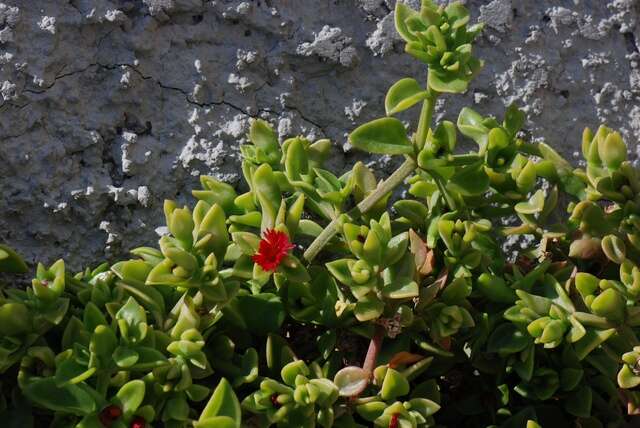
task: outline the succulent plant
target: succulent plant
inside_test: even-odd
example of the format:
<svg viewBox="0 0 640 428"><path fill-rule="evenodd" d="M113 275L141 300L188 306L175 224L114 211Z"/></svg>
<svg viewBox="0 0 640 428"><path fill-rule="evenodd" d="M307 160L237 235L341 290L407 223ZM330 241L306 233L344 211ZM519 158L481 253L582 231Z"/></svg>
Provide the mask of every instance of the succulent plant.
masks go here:
<svg viewBox="0 0 640 428"><path fill-rule="evenodd" d="M574 168L547 144L528 142L521 130L527 118L514 104L507 108L501 121L464 107L455 123L445 120L432 123L436 101L440 96L464 92L483 63L472 55L472 44L482 25L470 25L469 13L460 2L442 6L423 0L419 12L398 1L394 21L410 55L428 65L424 84L409 76L390 86L385 99L386 116L358 126L348 137L358 151L402 157L404 162L384 181L360 161L341 174L325 169L332 142L296 136L281 141L269 122L256 118L251 123L247 144L241 145L244 194L211 176L201 176L193 208L166 201L163 210L169 233L154 247L133 248L131 258L70 274L61 259L48 267L38 263L31 287L1 286L0 295L0 415L15 425L88 428L165 426L170 428L309 427L357 427L410 428L444 426L536 428L543 426L619 427L635 425L640 406L640 182L620 134L604 126L582 134L586 168ZM0 244L0 273L24 274L29 267L12 248ZM512 254L504 249L505 236L529 235L531 245ZM407 125L395 116L420 104L419 122ZM475 143L463 154L463 137Z"/></svg>

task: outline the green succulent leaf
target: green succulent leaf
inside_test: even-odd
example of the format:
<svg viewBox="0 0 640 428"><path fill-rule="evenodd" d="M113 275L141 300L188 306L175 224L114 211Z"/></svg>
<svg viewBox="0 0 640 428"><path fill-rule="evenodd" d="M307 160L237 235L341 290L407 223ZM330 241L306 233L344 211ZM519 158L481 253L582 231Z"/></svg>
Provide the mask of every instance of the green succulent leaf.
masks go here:
<svg viewBox="0 0 640 428"><path fill-rule="evenodd" d="M541 188L533 194L529 200L525 202L521 202L515 205L515 209L517 213L524 214L533 214L541 212L544 208L545 198L544 192Z"/></svg>
<svg viewBox="0 0 640 428"><path fill-rule="evenodd" d="M385 98L385 111L388 116L396 114L409 108L428 97L428 91L424 90L414 78L405 78L400 80L390 87Z"/></svg>
<svg viewBox="0 0 640 428"><path fill-rule="evenodd" d="M504 323L497 327L490 336L487 346L487 351L503 354L514 354L522 351L531 344L531 338L515 325L511 323Z"/></svg>
<svg viewBox="0 0 640 428"><path fill-rule="evenodd" d="M53 411L57 411L81 416L93 413L97 409L97 404L93 396L80 386L69 384L59 387L56 385L56 381L52 378L40 378L30 382L24 387L23 392L28 399L37 404Z"/></svg>
<svg viewBox="0 0 640 428"><path fill-rule="evenodd" d="M484 169L483 164L478 163L476 164L463 167L455 173L448 183L448 187L464 196L476 196L481 195L487 191L490 183L489 178Z"/></svg>
<svg viewBox="0 0 640 428"><path fill-rule="evenodd" d="M334 382L338 389L341 396L351 397L360 394L368 386L371 375L372 374L359 367L353 366L348 366L337 372L334 378Z"/></svg>
<svg viewBox="0 0 640 428"><path fill-rule="evenodd" d="M0 272L15 273L23 273L27 271L27 266L23 259L12 249L5 245L0 244Z"/></svg>
<svg viewBox="0 0 640 428"><path fill-rule="evenodd" d="M241 424L241 409L240 404L234 392L230 383L224 378L222 378L215 389L210 399L202 412L198 421L195 426L203 428L207 428L215 426L228 426L236 428L240 428ZM214 422L222 424L223 425L213 425ZM229 419L234 422L230 425ZM219 419L223 417L226 419Z"/></svg>
<svg viewBox="0 0 640 428"><path fill-rule="evenodd" d="M413 152L413 147L407 135L404 125L398 120L394 118L381 118L360 126L349 135L349 141L355 148L372 153L396 155L399 154L409 154Z"/></svg>

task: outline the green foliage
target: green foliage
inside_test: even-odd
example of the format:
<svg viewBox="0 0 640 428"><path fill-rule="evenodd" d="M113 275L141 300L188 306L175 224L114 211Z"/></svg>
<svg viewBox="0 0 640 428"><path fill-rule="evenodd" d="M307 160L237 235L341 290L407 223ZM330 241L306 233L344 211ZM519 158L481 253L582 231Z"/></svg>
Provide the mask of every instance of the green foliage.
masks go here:
<svg viewBox="0 0 640 428"><path fill-rule="evenodd" d="M389 117L421 104L418 124L408 126L394 117L379 118L352 131L349 140L355 148L377 154L404 155L404 164L382 183L361 161L339 176L324 167L332 144L327 140L312 142L300 136L280 141L270 123L253 120L246 144L241 147L245 192L204 175L193 208L165 201L164 214L169 232L156 246L132 249L132 258L72 274L61 259L48 267L38 263L30 288L3 286L0 290L0 414L15 427L125 428L358 427L410 428L444 426L537 428L543 426L620 427L634 425L640 406L640 181L620 134L603 126L583 133L584 168L574 168L547 144L526 142L520 132L526 116L513 104L500 120L463 107L456 122L431 123L436 99L446 93L463 93L482 63L471 55L471 43L482 27L469 24L469 12L458 2L443 6L424 0L418 12L399 2L395 10L396 26L409 54L428 65L425 85L407 77L390 86L384 103ZM28 268L17 253L0 244L0 272L22 275ZM530 245L514 254L504 252L504 237L528 234ZM471 152L461 153L458 142L463 137L475 143ZM394 188L405 187L404 197L390 201Z"/></svg>

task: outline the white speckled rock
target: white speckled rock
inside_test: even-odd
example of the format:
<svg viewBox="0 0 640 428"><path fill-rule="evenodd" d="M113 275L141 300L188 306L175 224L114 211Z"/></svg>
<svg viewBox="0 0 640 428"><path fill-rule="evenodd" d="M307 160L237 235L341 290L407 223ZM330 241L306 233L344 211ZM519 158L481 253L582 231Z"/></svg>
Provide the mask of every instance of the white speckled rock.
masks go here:
<svg viewBox="0 0 640 428"><path fill-rule="evenodd" d="M239 145L245 138L250 117L263 117L274 124L281 136L301 134L315 138L330 137L336 148L330 165L339 170L362 158L384 176L397 164L387 157L368 159L350 148L345 137L356 125L382 115L386 88L400 77L424 78L424 67L406 55L393 30L393 0L71 0L0 0L0 189L0 239L13 245L31 261L50 262L62 256L74 270L102 259L120 257L133 247L155 242L163 231L162 199L173 198L187 202L200 174L211 174L235 184L239 182ZM461 106L470 105L482 113L502 116L505 106L515 101L528 111L527 133L532 139L545 140L571 159L578 150L582 127L604 123L620 129L632 148L630 155L637 160L640 131L640 70L638 5L636 0L466 0L474 18L488 24L475 49L487 65L464 96L447 96L438 104L436 117L454 120Z"/></svg>

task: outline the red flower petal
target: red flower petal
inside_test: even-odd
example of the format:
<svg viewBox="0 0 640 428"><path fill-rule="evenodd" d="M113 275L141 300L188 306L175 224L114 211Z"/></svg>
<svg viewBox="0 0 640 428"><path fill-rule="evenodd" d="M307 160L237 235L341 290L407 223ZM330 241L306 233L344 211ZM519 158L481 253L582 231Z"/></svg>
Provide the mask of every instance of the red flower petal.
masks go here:
<svg viewBox="0 0 640 428"><path fill-rule="evenodd" d="M263 237L260 242L258 252L253 255L252 260L260 266L264 271L275 271L289 251L295 247L290 241L286 233L272 229L268 229L263 233Z"/></svg>

